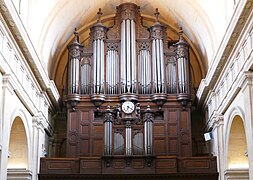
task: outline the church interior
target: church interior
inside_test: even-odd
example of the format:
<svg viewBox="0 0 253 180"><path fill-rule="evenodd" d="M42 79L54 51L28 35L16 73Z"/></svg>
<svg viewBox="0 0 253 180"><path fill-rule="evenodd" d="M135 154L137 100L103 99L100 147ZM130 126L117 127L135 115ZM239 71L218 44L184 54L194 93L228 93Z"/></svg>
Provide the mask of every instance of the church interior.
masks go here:
<svg viewBox="0 0 253 180"><path fill-rule="evenodd" d="M0 179L40 180L61 179L120 179L231 180L253 179L253 0L133 0L0 0L0 169Z"/></svg>

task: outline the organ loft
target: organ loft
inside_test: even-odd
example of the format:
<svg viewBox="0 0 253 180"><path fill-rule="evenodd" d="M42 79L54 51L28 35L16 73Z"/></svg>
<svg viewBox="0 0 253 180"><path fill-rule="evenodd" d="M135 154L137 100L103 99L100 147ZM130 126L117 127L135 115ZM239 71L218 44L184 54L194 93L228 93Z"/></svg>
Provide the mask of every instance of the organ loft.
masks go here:
<svg viewBox="0 0 253 180"><path fill-rule="evenodd" d="M215 157L207 156L194 156L192 140L192 105L194 101L190 60L190 45L184 40L182 28L178 34L178 39L169 39L167 33L167 27L159 22L159 10L154 11L155 21L149 27L143 20L139 7L132 3L125 3L118 6L111 26L104 25L101 20L102 13L100 8L97 22L91 26L89 36L84 43L79 43L79 34L75 31L73 41L67 46L68 52L68 60L66 68L65 102L66 118L66 139L65 154L60 157L52 157L42 158L39 179L58 179L79 178L94 179L99 178L116 179L120 178L139 179L149 178L158 179L172 178L177 179L217 179L216 161Z"/></svg>

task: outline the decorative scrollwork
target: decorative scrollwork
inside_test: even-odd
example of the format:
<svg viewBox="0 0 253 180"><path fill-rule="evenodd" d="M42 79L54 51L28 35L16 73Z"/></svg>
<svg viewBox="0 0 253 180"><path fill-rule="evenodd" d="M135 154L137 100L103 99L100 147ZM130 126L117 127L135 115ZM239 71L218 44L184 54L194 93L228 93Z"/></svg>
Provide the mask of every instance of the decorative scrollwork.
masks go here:
<svg viewBox="0 0 253 180"><path fill-rule="evenodd" d="M182 47L181 46L178 50L177 55L178 58L188 58L188 50L186 48Z"/></svg>
<svg viewBox="0 0 253 180"><path fill-rule="evenodd" d="M81 66L85 65L88 64L86 65L91 65L91 63L92 57L90 56L87 56L83 57L83 58L81 62Z"/></svg>
<svg viewBox="0 0 253 180"><path fill-rule="evenodd" d="M118 51L118 44L116 43L108 43L107 46L107 51Z"/></svg>
<svg viewBox="0 0 253 180"><path fill-rule="evenodd" d="M147 42L140 42L139 45L139 50L146 50L150 51L150 44Z"/></svg>
<svg viewBox="0 0 253 180"><path fill-rule="evenodd" d="M80 54L80 51L77 49L74 48L70 50L69 54L71 58L79 58Z"/></svg>

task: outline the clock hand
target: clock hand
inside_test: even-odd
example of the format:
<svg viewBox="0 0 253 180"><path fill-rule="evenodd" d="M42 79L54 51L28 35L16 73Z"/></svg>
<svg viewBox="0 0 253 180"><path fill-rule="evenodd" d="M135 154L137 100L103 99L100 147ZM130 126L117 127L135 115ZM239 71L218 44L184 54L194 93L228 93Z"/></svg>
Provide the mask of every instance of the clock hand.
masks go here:
<svg viewBox="0 0 253 180"><path fill-rule="evenodd" d="M129 110L130 109L132 110L134 109L129 106L127 106Z"/></svg>

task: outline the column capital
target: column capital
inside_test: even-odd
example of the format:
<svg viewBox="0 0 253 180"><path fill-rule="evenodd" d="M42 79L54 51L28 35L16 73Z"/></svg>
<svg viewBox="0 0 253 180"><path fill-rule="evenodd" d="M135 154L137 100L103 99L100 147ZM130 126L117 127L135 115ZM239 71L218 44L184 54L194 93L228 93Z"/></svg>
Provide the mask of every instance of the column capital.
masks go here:
<svg viewBox="0 0 253 180"><path fill-rule="evenodd" d="M215 115L212 125L213 129L214 128L218 127L222 125L224 125L224 116L222 115L217 115L216 117Z"/></svg>
<svg viewBox="0 0 253 180"><path fill-rule="evenodd" d="M253 83L253 72L247 71L245 72L244 72L240 80L239 81L239 85L238 85L242 90L248 85L252 85Z"/></svg>

